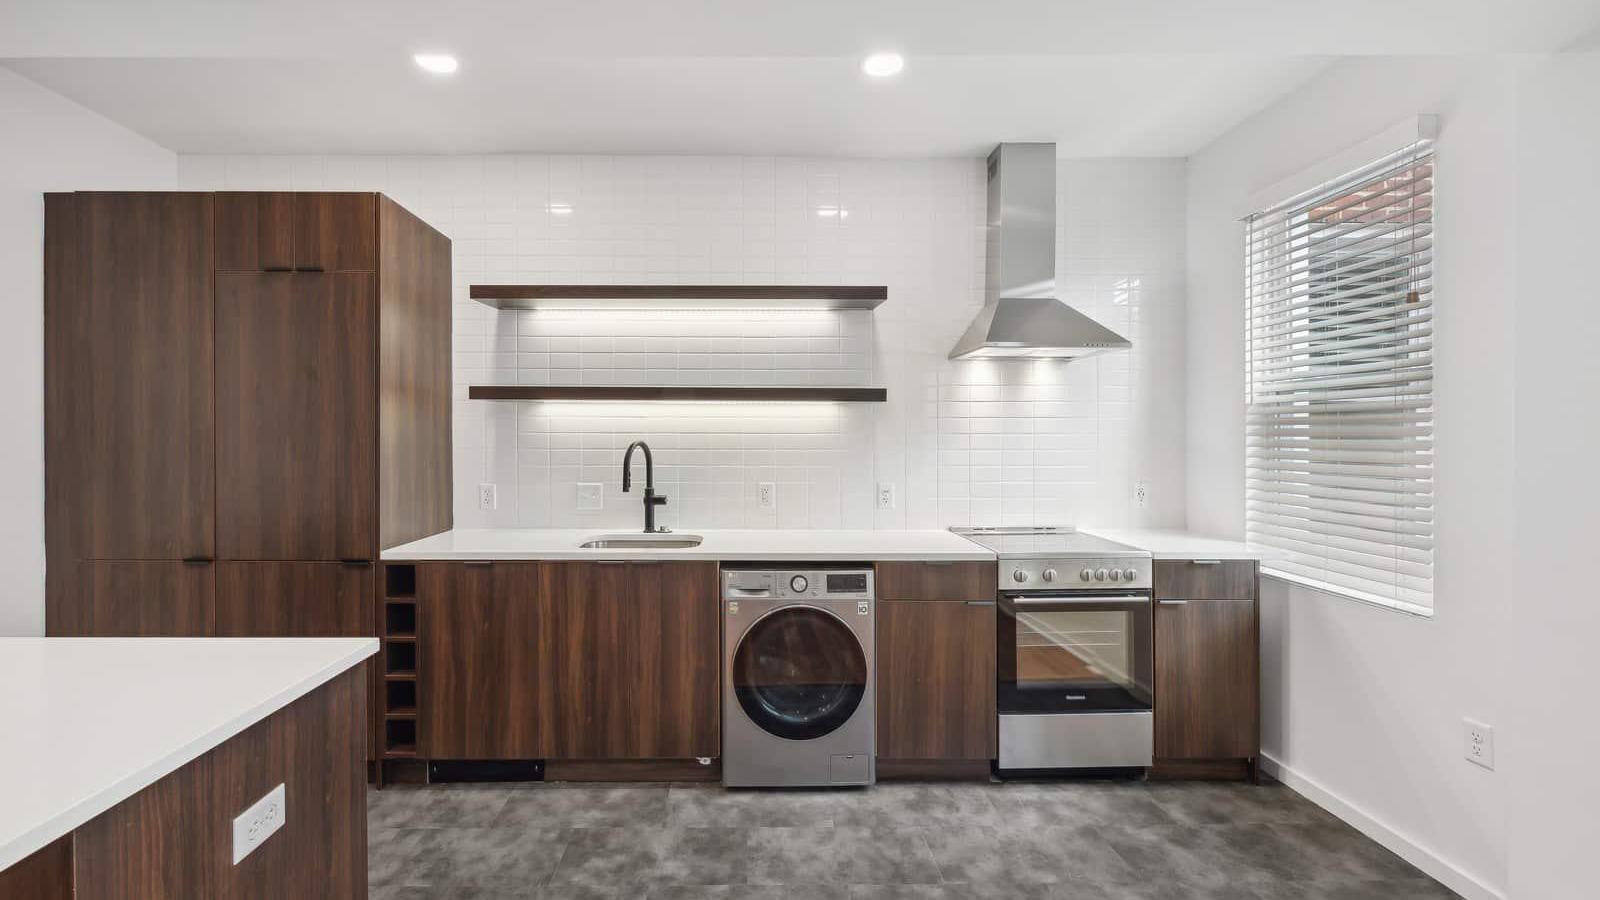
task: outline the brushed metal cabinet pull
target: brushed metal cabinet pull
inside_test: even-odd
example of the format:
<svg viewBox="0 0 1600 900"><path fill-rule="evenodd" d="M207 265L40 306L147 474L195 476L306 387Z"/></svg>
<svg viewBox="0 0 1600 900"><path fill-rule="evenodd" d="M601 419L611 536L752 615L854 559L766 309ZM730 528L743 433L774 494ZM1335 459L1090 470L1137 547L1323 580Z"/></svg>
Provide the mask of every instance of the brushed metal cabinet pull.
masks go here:
<svg viewBox="0 0 1600 900"><path fill-rule="evenodd" d="M463 561L463 565L469 567L489 567L493 565L493 560L468 560Z"/></svg>
<svg viewBox="0 0 1600 900"><path fill-rule="evenodd" d="M1190 562L1195 565L1210 566L1221 565L1222 561L1221 559L1195 559Z"/></svg>
<svg viewBox="0 0 1600 900"><path fill-rule="evenodd" d="M1185 605L1190 601L1184 600L1165 599L1158 601L1160 605L1169 605L1176 606Z"/></svg>
<svg viewBox="0 0 1600 900"><path fill-rule="evenodd" d="M996 605L996 601L990 600L968 600L964 603L969 606L984 607L992 607Z"/></svg>

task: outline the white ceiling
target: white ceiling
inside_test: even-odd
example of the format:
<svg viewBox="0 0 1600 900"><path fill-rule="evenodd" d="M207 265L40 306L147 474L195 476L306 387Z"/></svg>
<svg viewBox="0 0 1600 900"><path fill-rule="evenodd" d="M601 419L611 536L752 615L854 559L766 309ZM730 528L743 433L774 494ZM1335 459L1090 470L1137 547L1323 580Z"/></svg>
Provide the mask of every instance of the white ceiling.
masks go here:
<svg viewBox="0 0 1600 900"><path fill-rule="evenodd" d="M579 3L389 0L6 0L0 7L0 62L176 151L191 152L445 153L449 152L764 153L912 156L980 155L998 140L1055 140L1066 156L1185 155L1316 73L1335 55L1541 51L1564 45L1600 22L1595 0L1346 0L1313 4L1296 0L787 0L593 0ZM909 61L902 76L873 82L857 70L865 52L898 49ZM412 52L454 51L463 65L455 77L428 76L410 64Z"/></svg>

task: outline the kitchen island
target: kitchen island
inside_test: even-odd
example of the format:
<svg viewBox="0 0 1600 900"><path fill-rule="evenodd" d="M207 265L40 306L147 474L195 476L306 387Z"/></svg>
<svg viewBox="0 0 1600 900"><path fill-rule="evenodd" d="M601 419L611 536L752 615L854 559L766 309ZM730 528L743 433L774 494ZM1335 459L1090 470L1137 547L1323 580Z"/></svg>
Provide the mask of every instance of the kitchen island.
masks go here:
<svg viewBox="0 0 1600 900"><path fill-rule="evenodd" d="M0 897L65 898L284 896L359 898L366 896L365 760L367 683L362 662L378 650L375 639L0 638L0 715L8 735L0 745ZM237 817L249 810L245 834L236 838ZM255 806L279 789L278 802Z"/></svg>

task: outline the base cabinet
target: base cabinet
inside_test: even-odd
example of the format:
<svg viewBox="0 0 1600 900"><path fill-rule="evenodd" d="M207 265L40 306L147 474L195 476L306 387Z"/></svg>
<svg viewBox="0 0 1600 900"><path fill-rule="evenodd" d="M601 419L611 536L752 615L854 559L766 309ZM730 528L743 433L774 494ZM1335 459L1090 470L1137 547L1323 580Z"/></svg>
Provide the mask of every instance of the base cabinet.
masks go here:
<svg viewBox="0 0 1600 900"><path fill-rule="evenodd" d="M715 563L496 562L487 564L425 563L417 566L421 689L419 699L421 756L438 759L649 760L719 756L717 567Z"/></svg>
<svg viewBox="0 0 1600 900"><path fill-rule="evenodd" d="M996 756L996 611L993 601L951 601L885 600L877 605L877 746L879 757L894 760L988 760Z"/></svg>
<svg viewBox="0 0 1600 900"><path fill-rule="evenodd" d="M1259 665L1256 573L1254 561L1201 562L1161 560L1156 565L1155 656L1155 754L1159 770L1163 763L1206 763L1254 761L1259 752Z"/></svg>

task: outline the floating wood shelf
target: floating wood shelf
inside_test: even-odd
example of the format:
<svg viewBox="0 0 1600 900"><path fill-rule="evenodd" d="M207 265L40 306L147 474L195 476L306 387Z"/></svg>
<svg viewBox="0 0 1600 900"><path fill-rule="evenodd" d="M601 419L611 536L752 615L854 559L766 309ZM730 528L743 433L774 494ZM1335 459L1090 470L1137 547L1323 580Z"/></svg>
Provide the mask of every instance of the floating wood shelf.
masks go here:
<svg viewBox="0 0 1600 900"><path fill-rule="evenodd" d="M743 387L693 386L615 386L473 385L469 387L469 399L498 400L603 400L626 401L815 401L886 402L887 390L881 387L786 387L764 386Z"/></svg>
<svg viewBox="0 0 1600 900"><path fill-rule="evenodd" d="M605 307L661 309L714 307L718 308L872 310L887 300L887 288L883 286L723 285L615 285L475 284L470 286L470 298L499 309L574 308L600 308Z"/></svg>

